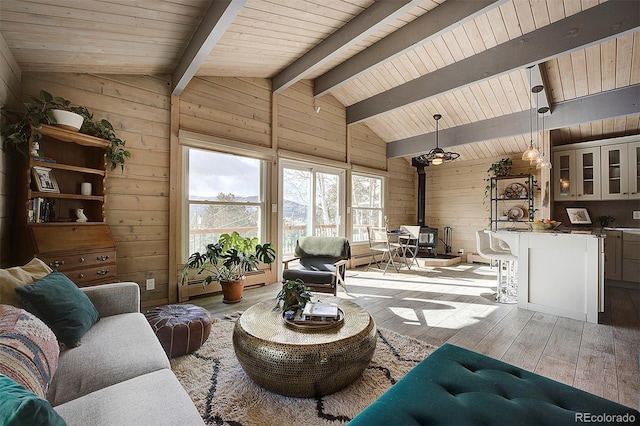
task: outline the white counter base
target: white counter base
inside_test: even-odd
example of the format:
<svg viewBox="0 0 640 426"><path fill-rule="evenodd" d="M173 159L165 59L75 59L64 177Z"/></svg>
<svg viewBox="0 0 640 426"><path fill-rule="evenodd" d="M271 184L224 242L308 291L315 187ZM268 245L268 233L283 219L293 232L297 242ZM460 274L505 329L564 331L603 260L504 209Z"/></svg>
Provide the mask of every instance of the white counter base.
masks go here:
<svg viewBox="0 0 640 426"><path fill-rule="evenodd" d="M568 234L548 232L517 232L497 231L495 236L508 242L512 251L518 258L518 306L525 309L541 312L594 323L598 323L598 312L604 311L603 239L596 235L582 234Z"/></svg>

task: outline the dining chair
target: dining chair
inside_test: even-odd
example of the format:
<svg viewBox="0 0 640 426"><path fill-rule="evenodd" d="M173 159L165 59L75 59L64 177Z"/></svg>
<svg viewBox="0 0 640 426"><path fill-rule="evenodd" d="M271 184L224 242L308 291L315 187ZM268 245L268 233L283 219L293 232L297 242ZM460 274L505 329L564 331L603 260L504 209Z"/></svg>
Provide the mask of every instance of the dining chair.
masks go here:
<svg viewBox="0 0 640 426"><path fill-rule="evenodd" d="M367 227L369 245L371 253L371 259L367 267L368 271L373 263L377 265L374 269L382 270L384 275L391 264L398 273L400 269L394 260L400 253L400 244L390 242L386 227ZM375 259L377 255L382 255L380 260Z"/></svg>
<svg viewBox="0 0 640 426"><path fill-rule="evenodd" d="M410 269L413 264L419 267L417 257L419 248L418 243L418 238L420 230L420 226L403 225L400 227L401 233L398 238L402 248L403 256L406 266Z"/></svg>

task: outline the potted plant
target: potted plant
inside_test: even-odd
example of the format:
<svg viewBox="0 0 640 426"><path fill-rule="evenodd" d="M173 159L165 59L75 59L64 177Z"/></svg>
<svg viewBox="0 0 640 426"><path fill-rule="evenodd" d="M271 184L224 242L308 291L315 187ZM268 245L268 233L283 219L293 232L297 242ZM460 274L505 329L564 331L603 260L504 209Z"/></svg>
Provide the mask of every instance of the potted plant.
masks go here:
<svg viewBox="0 0 640 426"><path fill-rule="evenodd" d="M486 207L486 201L489 196L491 191L494 187L495 183L492 183L491 178L494 177L500 177L507 176L511 173L512 163L512 158L504 158L491 164L491 165L487 170L488 176L485 180L487 183L485 190L483 203Z"/></svg>
<svg viewBox="0 0 640 426"><path fill-rule="evenodd" d="M596 218L596 220L600 223L601 227L608 227L611 223L615 221L615 220L612 216L606 215L601 215Z"/></svg>
<svg viewBox="0 0 640 426"><path fill-rule="evenodd" d="M126 142L117 137L110 122L105 119L95 122L93 120L93 116L86 107L72 106L71 102L61 97L55 97L42 89L38 97L31 97L31 102L24 102L21 110L8 107L3 107L0 113L5 119L0 129L0 133L4 138L4 148L11 146L26 157L32 154L32 142L36 147L42 137L40 130L42 124L57 125L56 117L61 117L61 113L72 113L83 119L79 132L107 140L111 143L107 149L107 159L112 171L119 165L123 170L125 159L131 157L131 153L125 149Z"/></svg>
<svg viewBox="0 0 640 426"><path fill-rule="evenodd" d="M198 275L208 273L202 281L203 286L207 286L213 281L218 281L222 288L224 303L236 303L241 300L247 272L258 270L260 262L270 265L275 260L276 254L274 249L270 243L258 244L258 238L242 237L235 231L230 234L222 234L217 243L207 244L205 253L196 252L190 255L182 271L183 283L187 280L190 269L196 269Z"/></svg>
<svg viewBox="0 0 640 426"><path fill-rule="evenodd" d="M491 165L487 171L490 177L498 177L509 176L511 172L512 166L512 158L504 158L502 159L491 164Z"/></svg>
<svg viewBox="0 0 640 426"><path fill-rule="evenodd" d="M274 310L280 309L283 311L303 309L307 302L311 301L311 296L310 289L304 285L304 283L300 278L295 280L287 280L283 285L281 291L277 294L276 298L278 302Z"/></svg>

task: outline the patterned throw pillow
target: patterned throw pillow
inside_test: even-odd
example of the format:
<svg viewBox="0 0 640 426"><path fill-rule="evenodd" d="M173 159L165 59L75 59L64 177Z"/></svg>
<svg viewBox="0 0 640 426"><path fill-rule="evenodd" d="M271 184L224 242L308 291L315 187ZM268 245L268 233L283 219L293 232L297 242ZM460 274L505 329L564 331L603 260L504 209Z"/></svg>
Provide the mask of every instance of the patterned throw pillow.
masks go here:
<svg viewBox="0 0 640 426"><path fill-rule="evenodd" d="M25 310L7 305L0 305L0 374L4 374L25 388L41 398L45 398L48 387L53 375L57 369L59 353L59 347L55 334L39 319Z"/></svg>

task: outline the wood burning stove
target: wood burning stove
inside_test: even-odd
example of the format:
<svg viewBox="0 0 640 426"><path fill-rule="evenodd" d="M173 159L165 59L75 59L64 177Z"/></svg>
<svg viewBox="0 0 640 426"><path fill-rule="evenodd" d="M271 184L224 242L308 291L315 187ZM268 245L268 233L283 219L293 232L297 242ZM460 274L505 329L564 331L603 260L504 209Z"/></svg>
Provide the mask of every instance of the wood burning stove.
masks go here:
<svg viewBox="0 0 640 426"><path fill-rule="evenodd" d="M418 246L419 250L427 251L428 255L435 257L437 257L438 249L438 229L425 226L421 226L418 236Z"/></svg>

